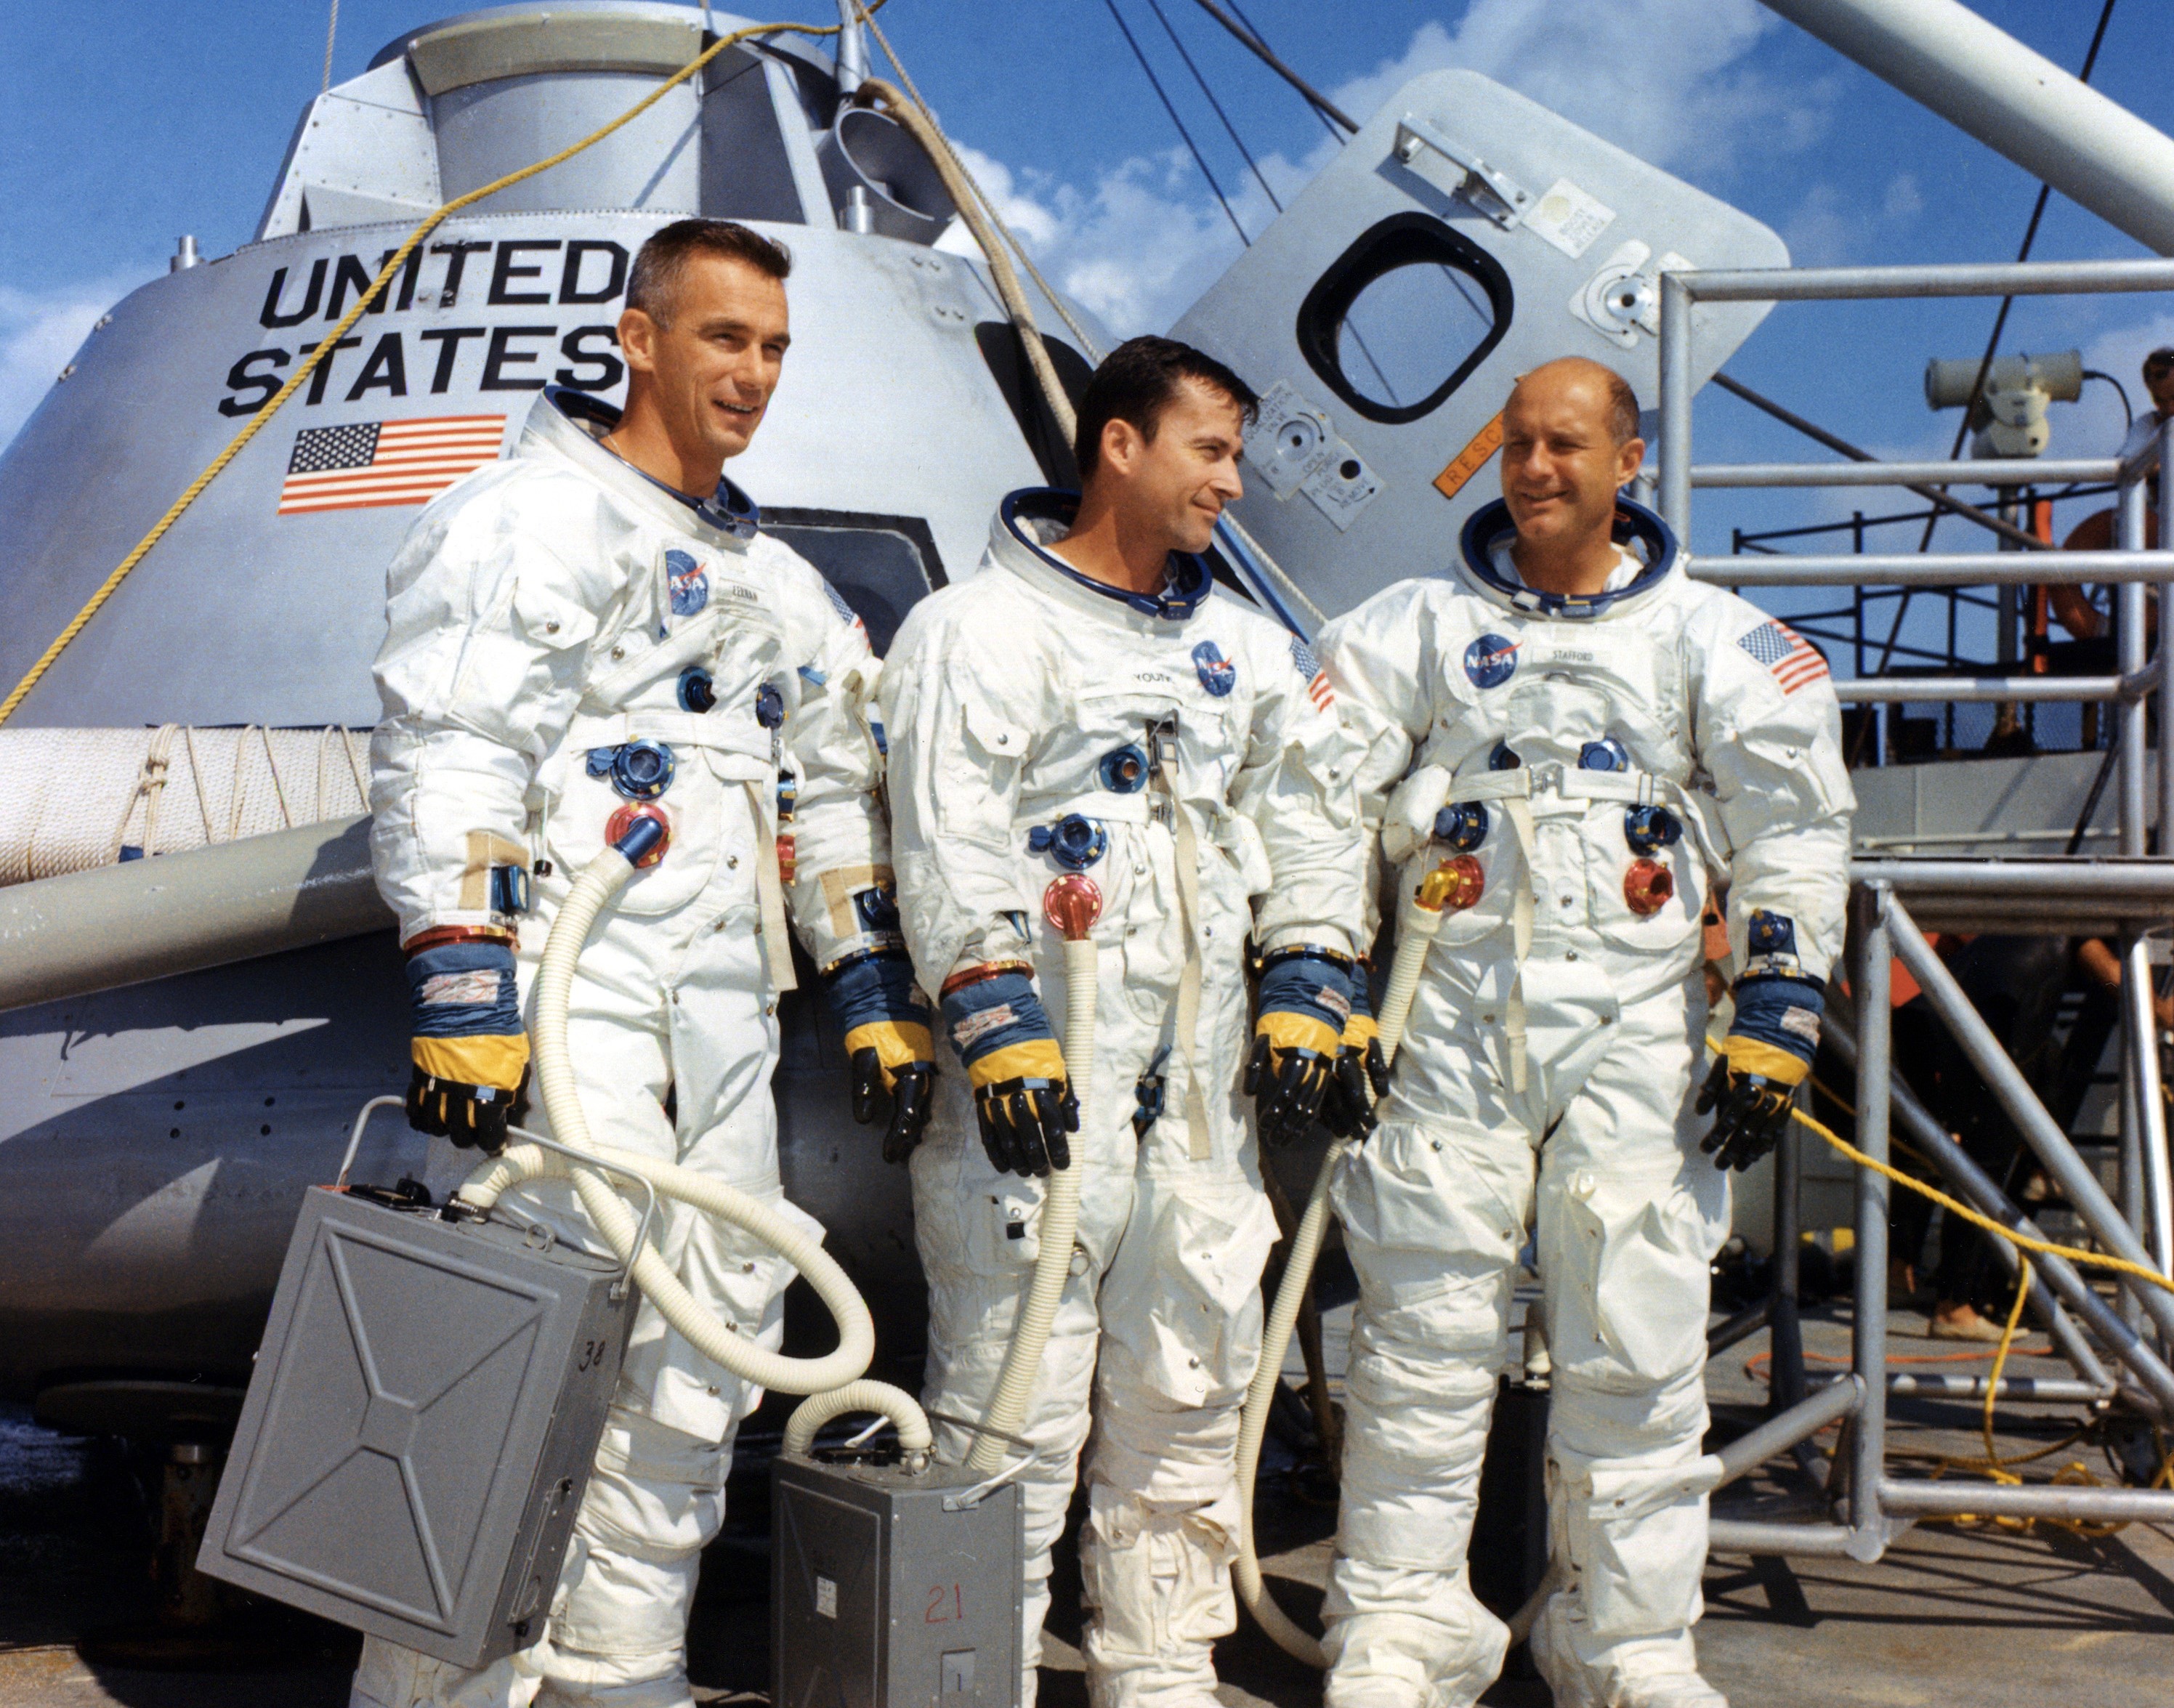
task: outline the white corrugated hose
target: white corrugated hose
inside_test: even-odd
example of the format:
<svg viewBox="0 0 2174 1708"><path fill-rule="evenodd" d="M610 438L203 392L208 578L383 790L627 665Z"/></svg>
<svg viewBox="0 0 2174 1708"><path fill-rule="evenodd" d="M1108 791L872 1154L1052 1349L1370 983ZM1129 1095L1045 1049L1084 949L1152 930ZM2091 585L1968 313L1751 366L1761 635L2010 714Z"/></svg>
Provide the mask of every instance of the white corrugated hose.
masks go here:
<svg viewBox="0 0 2174 1708"><path fill-rule="evenodd" d="M565 1041L569 996L580 952L597 917L631 878L635 867L619 849L608 847L582 869L553 922L535 988L532 1039L538 1093L560 1143L648 1181L660 1197L673 1197L754 1235L809 1281L839 1327L839 1346L822 1358L797 1358L771 1351L731 1327L694 1298L651 1244L636 1251L637 1216L599 1170L583 1167L536 1145L514 1144L477 1171L458 1192L463 1201L487 1208L508 1188L526 1179L570 1175L581 1204L607 1243L664 1319L703 1354L742 1381L781 1392L817 1396L788 1424L787 1444L804 1451L821 1424L846 1411L877 1411L895 1423L908 1466L925 1464L933 1439L927 1419L913 1397L887 1383L862 1380L874 1352L874 1330L867 1305L841 1267L820 1246L759 1200L705 1175L592 1142Z"/></svg>

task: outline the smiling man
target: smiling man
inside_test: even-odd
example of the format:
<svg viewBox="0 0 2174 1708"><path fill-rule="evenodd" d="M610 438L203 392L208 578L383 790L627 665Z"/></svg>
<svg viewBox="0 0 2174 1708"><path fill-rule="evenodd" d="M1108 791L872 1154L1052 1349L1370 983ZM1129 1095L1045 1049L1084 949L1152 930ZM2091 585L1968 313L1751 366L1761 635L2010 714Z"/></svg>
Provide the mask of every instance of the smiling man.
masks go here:
<svg viewBox="0 0 2174 1708"><path fill-rule="evenodd" d="M1322 631L1322 659L1355 730L1370 742L1360 794L1401 891L1452 858L1483 884L1474 905L1444 924L1427 957L1376 1134L1343 1166L1335 1200L1361 1290L1351 1342L1341 1522L1326 1609L1328 1708L1469 1708L1500 1672L1507 1631L1472 1595L1465 1561L1519 1251L1535 1224L1552 1378L1546 1470L1555 1584L1530 1640L1559 1708L1727 1708L1697 1672L1694 1646L1714 1462L1701 1457L1709 1264L1728 1230L1728 1170L1748 1167L1775 1143L1817 1046L1825 979L1841 944L1852 792L1839 749L1839 711L1821 656L1786 627L1728 592L1690 581L1678 543L1658 516L1620 495L1642 462L1636 398L1611 370L1580 359L1549 363L1519 381L1504 411L1502 498L1469 519L1455 570L1391 587ZM1726 881L1735 1000L1724 1051L1707 1072L1701 911L1713 881Z"/></svg>
<svg viewBox="0 0 2174 1708"><path fill-rule="evenodd" d="M679 1164L781 1205L774 1113L777 992L792 986L787 913L819 968L846 1038L861 1116L892 1103L887 1149L902 1155L925 1121L933 1051L895 921L869 705L877 668L863 625L812 566L760 531L754 506L722 473L762 423L789 344L784 249L741 225L687 219L659 230L636 256L619 332L630 374L625 413L565 390L539 397L511 457L457 484L422 513L388 571L388 634L375 668L385 713L372 741L373 851L378 886L397 916L414 1003L409 1118L421 1130L490 1152L502 1147L528 1076L522 1013L553 919L581 871L639 816L661 820L669 837L590 934L570 994L569 1049L587 1121L598 1142ZM695 1351L642 1305L544 1631L533 1646L471 1676L374 1638L365 1644L353 1694L359 1708L691 1708L683 1649L700 1552L720 1527L733 1430L761 1397ZM700 1305L775 1347L787 1270L762 1246L676 1203L661 1213L656 1243ZM578 1245L601 1246L567 1187L527 1189L523 1211ZM780 865L781 801L791 800L797 858Z"/></svg>
<svg viewBox="0 0 2174 1708"><path fill-rule="evenodd" d="M928 1137L912 1159L916 1230L932 1300L926 1395L944 1457L962 1458L992 1397L1038 1246L1044 1180L1052 1164L1082 1170L1077 1245L1022 1430L1026 1561L1023 1700L1032 1708L1051 1561L1092 1416L1095 1434L1080 1562L1090 1614L1082 1650L1093 1708L1211 1708L1214 1640L1236 1623L1227 1567L1241 1532L1234 1475L1236 1424L1263 1331L1258 1281L1275 1232L1245 1098L1268 1145L1303 1134L1328 1092L1353 1002L1349 980L1365 860L1351 781L1356 759L1308 649L1264 616L1214 591L1206 552L1222 509L1241 491L1236 464L1253 395L1227 367L1179 343L1149 337L1112 350L1080 397L1076 451L1084 494L1022 490L1003 500L978 573L919 604L900 631L883 682L902 924L924 987L941 992L947 1054ZM1096 1034L1091 1088L1068 1082L1062 942L1042 913L1046 890L1075 873L1100 891ZM1250 1045L1244 959L1249 938L1266 962Z"/></svg>

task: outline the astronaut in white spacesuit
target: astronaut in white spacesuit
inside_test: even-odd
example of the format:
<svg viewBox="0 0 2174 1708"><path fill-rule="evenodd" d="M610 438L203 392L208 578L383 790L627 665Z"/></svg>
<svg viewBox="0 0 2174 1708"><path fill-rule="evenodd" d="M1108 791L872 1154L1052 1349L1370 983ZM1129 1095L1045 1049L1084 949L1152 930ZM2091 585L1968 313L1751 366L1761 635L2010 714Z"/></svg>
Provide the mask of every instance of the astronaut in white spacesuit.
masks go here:
<svg viewBox="0 0 2174 1708"><path fill-rule="evenodd" d="M1352 780L1360 750L1343 729L1311 651L1274 623L1214 587L1204 552L1222 507L1241 491L1236 463L1252 393L1220 364L1171 340L1140 338L1111 353L1081 399L1077 448L1084 495L1028 489L1003 500L978 574L922 602L901 628L882 683L902 925L924 988L940 993L944 1042L933 1119L912 1163L917 1240L933 1300L925 1402L945 1420L977 1420L988 1406L1034 1261L1049 1160L1084 1170L1077 1249L1026 1418L1025 1701L1032 1704L1051 1559L1093 1416L1082 1568L1090 1617L1083 1649L1092 1703L1208 1708L1215 1684L1210 1645L1236 1623L1227 1567L1240 1532L1233 1461L1239 1409L1259 1353L1261 1272L1276 1233L1243 1098L1252 1092L1264 1143L1304 1132L1329 1091L1345 1025L1365 861ZM1064 1075L1063 946L1041 915L1045 887L1073 872L1100 889L1099 992L1089 1128ZM1266 962L1250 1056L1244 958L1249 938ZM963 1457L972 1431L944 1421L938 1454Z"/></svg>
<svg viewBox="0 0 2174 1708"><path fill-rule="evenodd" d="M555 910L584 865L645 816L668 830L662 856L635 874L587 943L571 992L569 1047L587 1119L598 1142L674 1161L780 1203L772 1073L778 1055L777 994L793 986L787 914L819 967L854 1067L857 1114L891 1104L888 1148L903 1155L927 1116L934 1054L896 927L871 705L877 669L863 624L810 565L760 531L754 507L721 473L763 419L787 343L785 251L744 227L689 219L657 232L635 258L619 332L631 375L625 414L576 392L540 397L511 457L457 484L423 512L388 571L389 633L375 667L385 711L372 743L373 851L378 886L397 915L414 1005L410 1117L423 1130L495 1151L522 1098L528 1056L521 1015ZM546 1627L531 1647L471 1675L372 1638L354 1685L357 1705L522 1708L689 1708L684 1638L700 1550L719 1528L733 1429L761 1394L711 1363L642 1305ZM698 1301L774 1347L789 1270L749 1238L675 1204L661 1212L660 1249ZM571 1240L600 1246L565 1185L524 1188L527 1207Z"/></svg>
<svg viewBox="0 0 2174 1708"><path fill-rule="evenodd" d="M1341 1170L1334 1200L1362 1290L1350 1351L1340 1532L1327 1604L1329 1708L1466 1708L1498 1674L1507 1630L1474 1598L1464 1562L1518 1253L1535 1221L1552 1379L1546 1469L1556 1588L1538 1617L1532 1650L1561 1708L1726 1708L1695 1668L1710 1472L1701 1467L1709 1265L1728 1230L1728 1176L1771 1148L1816 1048L1825 979L1842 937L1852 791L1839 750L1839 711L1820 655L1786 627L1728 592L1688 580L1679 545L1657 516L1618 497L1643 455L1630 387L1598 364L1572 359L1525 376L1504 411L1503 499L1471 518L1455 570L1393 586L1323 630L1321 655L1353 728L1370 742L1361 792L1387 861L1412 875L1461 856L1477 862L1484 887L1475 905L1447 918L1430 952L1377 1132ZM1706 1074L1701 911L1712 880L1726 880L1735 1005L1725 1053Z"/></svg>

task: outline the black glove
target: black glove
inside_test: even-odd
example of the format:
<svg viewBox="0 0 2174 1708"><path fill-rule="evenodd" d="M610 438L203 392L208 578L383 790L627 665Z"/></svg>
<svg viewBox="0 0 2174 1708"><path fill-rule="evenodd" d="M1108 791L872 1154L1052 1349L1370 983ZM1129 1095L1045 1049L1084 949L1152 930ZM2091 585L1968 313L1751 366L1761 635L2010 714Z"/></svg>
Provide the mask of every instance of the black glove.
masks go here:
<svg viewBox="0 0 2174 1708"><path fill-rule="evenodd" d="M1079 1130L1079 1107L1067 1080L1021 1077L975 1087L975 1104L982 1139L991 1165L1001 1172L1014 1172L1023 1176L1046 1176L1053 1168L1068 1169L1071 1163L1068 1134Z"/></svg>
<svg viewBox="0 0 2174 1708"><path fill-rule="evenodd" d="M1715 1124L1701 1147L1719 1168L1744 1170L1770 1153L1779 1142L1790 1119L1794 1089L1809 1074L1817 1048L1825 997L1819 983L1800 975L1793 920L1760 910L1752 914L1748 927L1749 970L1733 986L1734 1016L1720 1057L1697 1095L1696 1113L1716 1112Z"/></svg>
<svg viewBox="0 0 2174 1708"><path fill-rule="evenodd" d="M526 1111L530 1048L518 1014L515 955L511 943L495 937L462 937L452 941L430 943L410 951L406 965L412 1005L411 1078L405 1099L408 1118L415 1130L495 1154L505 1148L509 1124L516 1124Z"/></svg>
<svg viewBox="0 0 2174 1708"><path fill-rule="evenodd" d="M878 1048L869 1046L852 1052L852 1113L857 1122L866 1126L878 1120L888 1105L889 1116L881 1149L886 1163L905 1163L918 1143L929 1119L933 1103L933 1063L914 1062L886 1070Z"/></svg>
<svg viewBox="0 0 2174 1708"><path fill-rule="evenodd" d="M457 1148L476 1148L491 1155L500 1153L507 1142L509 1125L519 1124L527 1112L528 1069L522 1068L520 1083L512 1091L441 1078L418 1067L413 1068L406 1097L406 1113L411 1127L426 1134L446 1138Z"/></svg>
<svg viewBox="0 0 2174 1708"><path fill-rule="evenodd" d="M971 1083L982 1139L990 1162L998 1171L1035 1176L1071 1166L1068 1133L1079 1130L1079 1106L1068 1084L1063 1053L1025 965L998 964L953 978L941 1000L944 1021Z"/></svg>
<svg viewBox="0 0 2174 1708"><path fill-rule="evenodd" d="M1335 1138L1361 1142L1379 1125L1373 1105L1387 1094L1391 1078L1389 1066L1379 1040L1378 1025L1371 1012L1369 965L1363 959L1355 964L1350 977L1351 1013L1342 1035L1341 1048L1335 1062L1332 1085L1322 1107L1322 1119Z"/></svg>
<svg viewBox="0 0 2174 1708"><path fill-rule="evenodd" d="M1326 950L1302 946L1274 951L1263 959L1255 1041L1243 1081L1244 1092L1256 1100L1256 1127L1263 1146L1279 1149L1305 1137L1319 1115L1334 1078L1334 1069L1350 1012L1349 959Z"/></svg>
<svg viewBox="0 0 2174 1708"><path fill-rule="evenodd" d="M882 1152L886 1163L906 1162L922 1137L932 1109L934 1057L927 1009L915 986L911 963L902 950L880 949L851 954L824 970L823 981L827 999L841 1028L852 1075L852 1110L857 1124L871 1125L890 1109Z"/></svg>
<svg viewBox="0 0 2174 1708"><path fill-rule="evenodd" d="M1701 1147L1719 1169L1744 1170L1771 1152L1782 1138L1790 1119L1794 1086L1762 1074L1737 1072L1725 1056L1717 1058L1694 1105L1697 1113L1715 1112L1714 1125Z"/></svg>

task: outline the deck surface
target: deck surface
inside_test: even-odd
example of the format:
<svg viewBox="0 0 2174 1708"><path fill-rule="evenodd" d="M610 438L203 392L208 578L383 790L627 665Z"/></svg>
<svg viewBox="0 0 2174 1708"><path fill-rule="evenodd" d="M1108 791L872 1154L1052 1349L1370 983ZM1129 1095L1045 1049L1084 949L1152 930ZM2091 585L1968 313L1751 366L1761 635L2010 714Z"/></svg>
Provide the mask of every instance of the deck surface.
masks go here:
<svg viewBox="0 0 2174 1708"><path fill-rule="evenodd" d="M1738 1708L1818 1703L1824 1708L2070 1708L2070 1705L2174 1705L2174 1533L2133 1524L2111 1536L2083 1536L2042 1523L2028 1529L1924 1525L1906 1534L1879 1564L1715 1556L1708 1565L1701 1649L1707 1674ZM337 1708L344 1702L353 1640L327 1626L252 1632L199 1671L116 1666L92 1643L87 1661L77 1641L144 1620L151 1610L148 1551L129 1463L107 1446L51 1435L17 1411L0 1412L0 1702L10 1708ZM739 1512L707 1559L691 1655L698 1702L755 1704L767 1700L766 1550L760 1532L760 1484L736 1483ZM1297 1494L1287 1473L1265 1476L1258 1517L1272 1586L1301 1622L1315 1619L1328 1563L1333 1509ZM1319 1681L1246 1624L1219 1651L1225 1704L1306 1708L1320 1701ZM1974 1403L1898 1400L1890 1424L1897 1475L1929 1471L1932 1454L1981 1451ZM1068 1554L1061 1562L1042 1700L1051 1708L1084 1708L1078 1655L1077 1573ZM1708 1379L1719 1428L1741 1423L1765 1397L1764 1382L1744 1368L1765 1349L1763 1335L1717 1359ZM2074 1425L2079 1408L2042 1405L2003 1409L1999 1444L2004 1455L2052 1444ZM1816 1359L1844 1356L1849 1336L1847 1301L1807 1321L1807 1346ZM1769 1507L1805 1497L1781 1467L1718 1497ZM1939 1357L1955 1349L1922 1338L1923 1317L1896 1311L1890 1352L1898 1358ZM1484 1699L1503 1708L1545 1708L1549 1694L1537 1680L1510 1677ZM2101 1450L2079 1443L2025 1472L2042 1478L2074 1462L2106 1477ZM1349 1311L1331 1313L1327 1338L1334 1370ZM2026 1359L2017 1373L2066 1374L2050 1360ZM1968 1359L1924 1368L1980 1369Z"/></svg>

